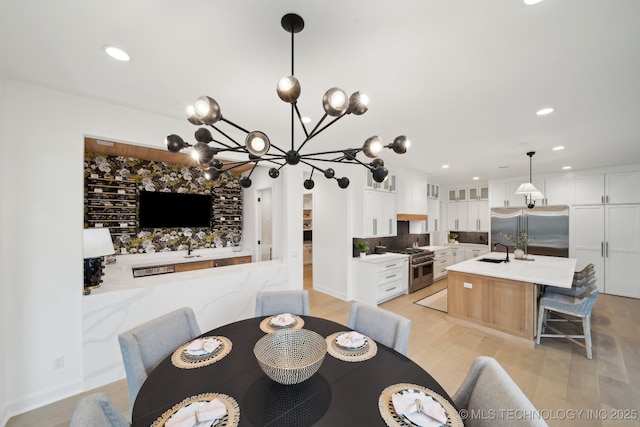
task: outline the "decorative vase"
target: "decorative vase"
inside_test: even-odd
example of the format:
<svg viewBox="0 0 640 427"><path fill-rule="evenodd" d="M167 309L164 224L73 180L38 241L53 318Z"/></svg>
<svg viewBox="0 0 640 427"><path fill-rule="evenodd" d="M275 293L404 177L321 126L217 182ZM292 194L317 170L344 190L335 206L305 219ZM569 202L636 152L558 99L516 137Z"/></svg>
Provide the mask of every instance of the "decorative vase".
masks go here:
<svg viewBox="0 0 640 427"><path fill-rule="evenodd" d="M449 239L449 243L453 244L457 242L456 241L455 239Z"/></svg>
<svg viewBox="0 0 640 427"><path fill-rule="evenodd" d="M360 258L365 258L366 256L366 252L360 252Z"/></svg>
<svg viewBox="0 0 640 427"><path fill-rule="evenodd" d="M515 249L514 254L515 258L520 259L524 258L524 250L522 249Z"/></svg>

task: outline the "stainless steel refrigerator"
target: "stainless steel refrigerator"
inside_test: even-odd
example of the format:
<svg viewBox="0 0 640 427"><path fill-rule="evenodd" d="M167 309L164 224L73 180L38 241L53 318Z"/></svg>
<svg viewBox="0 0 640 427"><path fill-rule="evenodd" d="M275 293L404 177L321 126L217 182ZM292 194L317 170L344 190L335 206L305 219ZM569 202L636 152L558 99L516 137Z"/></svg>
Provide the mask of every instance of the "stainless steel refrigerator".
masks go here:
<svg viewBox="0 0 640 427"><path fill-rule="evenodd" d="M527 249L527 254L569 257L569 206L544 206L531 209L525 208L491 208L491 248L496 242L509 246L511 254L514 249L513 244L499 233L509 233L515 235L521 231L525 231L531 240ZM505 251L499 245L496 251Z"/></svg>

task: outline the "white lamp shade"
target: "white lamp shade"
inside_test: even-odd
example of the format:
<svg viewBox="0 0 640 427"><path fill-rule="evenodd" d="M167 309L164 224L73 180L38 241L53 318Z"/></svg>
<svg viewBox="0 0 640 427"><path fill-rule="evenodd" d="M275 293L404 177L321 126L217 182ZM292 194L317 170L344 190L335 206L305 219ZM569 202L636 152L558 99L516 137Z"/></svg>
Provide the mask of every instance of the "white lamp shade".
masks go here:
<svg viewBox="0 0 640 427"><path fill-rule="evenodd" d="M83 258L94 258L106 255L114 254L115 252L109 229L105 228L92 228L88 229L83 229Z"/></svg>

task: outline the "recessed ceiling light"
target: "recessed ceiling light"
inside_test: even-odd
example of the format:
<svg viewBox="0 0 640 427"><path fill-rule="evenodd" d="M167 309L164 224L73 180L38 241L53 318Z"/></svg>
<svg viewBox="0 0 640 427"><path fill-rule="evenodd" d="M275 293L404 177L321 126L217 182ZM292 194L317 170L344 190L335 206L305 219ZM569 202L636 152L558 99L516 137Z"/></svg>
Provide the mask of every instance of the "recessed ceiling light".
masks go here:
<svg viewBox="0 0 640 427"><path fill-rule="evenodd" d="M543 1L544 0L524 0L524 4L527 5L534 5Z"/></svg>
<svg viewBox="0 0 640 427"><path fill-rule="evenodd" d="M306 116L301 118L302 122L306 124L306 123L310 123L311 122L311 118Z"/></svg>
<svg viewBox="0 0 640 427"><path fill-rule="evenodd" d="M536 113L538 116L542 116L550 114L554 111L554 108L550 107L545 107L547 108L543 108L537 111Z"/></svg>
<svg viewBox="0 0 640 427"><path fill-rule="evenodd" d="M479 177L476 176L471 179L473 180L479 180Z"/></svg>
<svg viewBox="0 0 640 427"><path fill-rule="evenodd" d="M571 169L571 166L563 166L562 168L563 170L567 170Z"/></svg>
<svg viewBox="0 0 640 427"><path fill-rule="evenodd" d="M557 146L552 148L553 151L557 151L564 150L565 147L563 146Z"/></svg>
<svg viewBox="0 0 640 427"><path fill-rule="evenodd" d="M117 60L125 62L130 60L130 56L128 53L121 49L117 47L108 45L106 45L101 48L108 54L108 55Z"/></svg>
<svg viewBox="0 0 640 427"><path fill-rule="evenodd" d="M449 165L447 164L443 164L442 167L444 169L449 168Z"/></svg>

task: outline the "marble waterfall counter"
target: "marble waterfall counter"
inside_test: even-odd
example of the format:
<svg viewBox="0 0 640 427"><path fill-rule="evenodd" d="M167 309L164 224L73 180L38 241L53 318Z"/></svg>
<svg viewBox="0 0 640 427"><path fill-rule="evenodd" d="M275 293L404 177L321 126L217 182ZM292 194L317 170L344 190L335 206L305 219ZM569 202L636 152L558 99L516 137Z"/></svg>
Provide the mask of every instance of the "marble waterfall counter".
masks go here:
<svg viewBox="0 0 640 427"><path fill-rule="evenodd" d="M555 286L569 288L571 284L576 264L576 259L540 256L534 256L532 260L517 260L510 256L510 262L494 263L481 261L477 258L447 267L448 273L448 317L475 325L487 331L522 339L533 345L537 312L537 298L540 285ZM491 253L480 258L505 259L505 253Z"/></svg>
<svg viewBox="0 0 640 427"><path fill-rule="evenodd" d="M83 357L84 385L85 391L126 377L117 337L124 331L175 309L186 306L192 307L202 331L254 316L256 292L263 290L278 290L289 289L289 274L287 264L277 260L189 271L138 278L133 278L129 265L119 259L116 264L107 266L104 285L82 298Z"/></svg>

